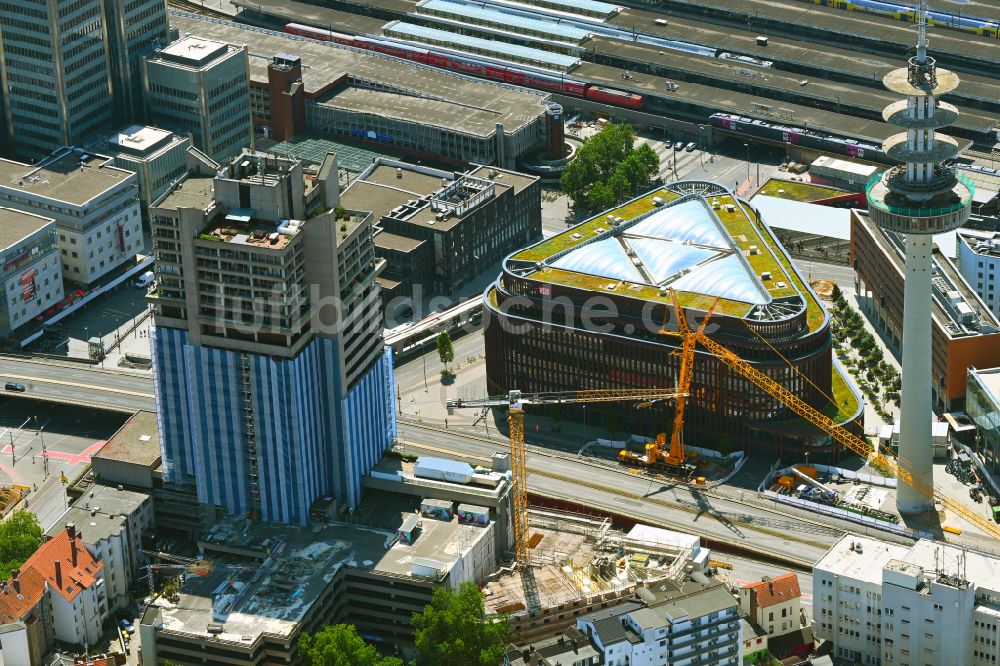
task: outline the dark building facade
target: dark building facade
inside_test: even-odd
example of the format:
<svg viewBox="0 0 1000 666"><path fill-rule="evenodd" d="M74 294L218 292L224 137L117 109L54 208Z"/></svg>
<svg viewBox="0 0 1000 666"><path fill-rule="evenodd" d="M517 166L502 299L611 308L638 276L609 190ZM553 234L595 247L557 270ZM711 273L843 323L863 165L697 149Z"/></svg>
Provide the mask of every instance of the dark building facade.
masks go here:
<svg viewBox="0 0 1000 666"><path fill-rule="evenodd" d="M376 219L376 255L388 262L384 277L402 284L394 288L398 294L410 295L415 284L438 293L449 294L477 276L487 266L541 235L541 187L539 178L494 167L477 167L467 173L443 171L390 160L379 160L363 173L341 196L344 207L372 211Z"/></svg>
<svg viewBox="0 0 1000 666"><path fill-rule="evenodd" d="M661 328L677 330L669 289L674 289L689 322L695 327L716 296L720 297L705 333L827 415L857 430L864 407L848 379L833 367L828 314L799 275L767 226L759 221L751 207L717 185L682 183L636 200L506 258L501 276L485 295L487 379L491 395L509 390L543 391L674 386L680 369L679 338L659 333ZM698 348L685 422L685 439L691 445L783 455L809 451L813 460L839 458L839 447L789 409L703 349ZM673 407L665 404L642 410L623 404L588 408L590 424L600 426L604 417L626 432L649 435L669 429ZM838 410L828 396L843 396Z"/></svg>

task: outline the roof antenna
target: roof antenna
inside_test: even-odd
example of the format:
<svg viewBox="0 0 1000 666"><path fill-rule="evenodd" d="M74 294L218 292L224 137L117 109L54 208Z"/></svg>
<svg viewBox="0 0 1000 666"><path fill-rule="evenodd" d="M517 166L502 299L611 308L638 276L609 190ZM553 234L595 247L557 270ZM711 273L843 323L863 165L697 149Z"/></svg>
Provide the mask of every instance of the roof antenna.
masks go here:
<svg viewBox="0 0 1000 666"><path fill-rule="evenodd" d="M929 0L919 0L917 7L917 25L918 29L917 54L917 62L922 65L926 63L928 41L927 36L927 19L929 7Z"/></svg>

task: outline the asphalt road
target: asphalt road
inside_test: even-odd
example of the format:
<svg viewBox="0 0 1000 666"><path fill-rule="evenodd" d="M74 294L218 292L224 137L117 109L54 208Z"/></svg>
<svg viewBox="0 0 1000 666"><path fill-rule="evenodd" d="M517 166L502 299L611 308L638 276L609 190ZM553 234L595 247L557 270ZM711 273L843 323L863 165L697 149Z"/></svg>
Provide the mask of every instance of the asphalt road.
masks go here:
<svg viewBox="0 0 1000 666"><path fill-rule="evenodd" d="M12 397L37 399L130 412L155 409L152 381L151 377L97 369L89 366L45 362L6 357L0 359L0 382L14 381L24 384L27 389L25 393L7 392Z"/></svg>
<svg viewBox="0 0 1000 666"><path fill-rule="evenodd" d="M729 550L740 549L747 555L755 554L810 566L843 534L841 530L809 522L760 507L647 477L625 473L619 468L612 468L567 456L559 457L536 447L531 447L527 456L528 486L532 494L571 501L580 505L630 517L660 526L698 535ZM406 423L400 423L400 439L409 453L444 454L467 459L471 462L487 462L493 452L503 447L494 442Z"/></svg>

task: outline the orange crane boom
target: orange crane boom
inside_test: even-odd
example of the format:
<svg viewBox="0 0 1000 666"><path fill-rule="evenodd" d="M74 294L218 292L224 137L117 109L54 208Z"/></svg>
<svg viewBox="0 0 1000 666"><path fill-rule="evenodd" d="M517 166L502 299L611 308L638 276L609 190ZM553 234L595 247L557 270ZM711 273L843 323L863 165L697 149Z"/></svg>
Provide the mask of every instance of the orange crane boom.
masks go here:
<svg viewBox="0 0 1000 666"><path fill-rule="evenodd" d="M675 403L675 414L669 452L661 456L667 465L685 465L685 452L682 434L684 422L686 404L693 375L695 353L697 341L697 336L702 334L719 300L718 296L707 311L696 332L692 332L688 324L684 312L679 303L675 290L671 289L670 294L679 330L683 338L681 350L681 363L677 388L680 394Z"/></svg>
<svg viewBox="0 0 1000 666"><path fill-rule="evenodd" d="M901 462L880 452L868 442L845 429L801 399L785 387L758 370L722 345L714 341L702 332L694 333L695 340L727 366L787 406L793 411L828 434L836 441L862 457L894 473L899 481L909 484L927 497L935 499L948 509L957 514L995 539L1000 540L1000 526L973 511L957 500L953 499L939 490L916 479Z"/></svg>

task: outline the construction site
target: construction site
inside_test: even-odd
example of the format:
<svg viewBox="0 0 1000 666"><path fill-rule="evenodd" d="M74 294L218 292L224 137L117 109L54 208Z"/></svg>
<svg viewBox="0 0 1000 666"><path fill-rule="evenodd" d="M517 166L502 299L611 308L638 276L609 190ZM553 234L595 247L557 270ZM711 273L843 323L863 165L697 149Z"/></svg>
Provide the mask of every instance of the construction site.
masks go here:
<svg viewBox="0 0 1000 666"><path fill-rule="evenodd" d="M612 528L610 520L533 507L529 512L528 563L523 567L510 566L499 569L483 587L488 612L509 614L518 641L532 641L555 633L578 617L610 603L633 597L637 588L666 580L679 584L691 577L707 583L706 571L710 560L710 550L702 546L698 537L639 524L627 532Z"/></svg>

